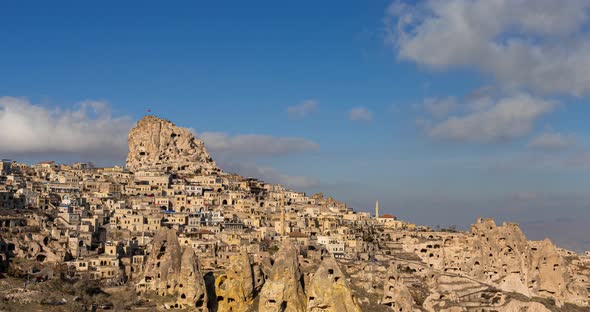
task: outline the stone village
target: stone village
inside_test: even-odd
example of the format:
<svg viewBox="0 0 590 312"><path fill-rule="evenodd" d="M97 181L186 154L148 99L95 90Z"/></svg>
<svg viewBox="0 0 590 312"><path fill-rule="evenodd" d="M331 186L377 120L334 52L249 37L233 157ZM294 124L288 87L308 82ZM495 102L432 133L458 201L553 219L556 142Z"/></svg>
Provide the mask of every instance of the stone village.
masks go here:
<svg viewBox="0 0 590 312"><path fill-rule="evenodd" d="M0 165L0 311L10 306L40 305L46 309L94 310L99 309L214 311L564 311L588 311L590 304L590 256L558 248L548 240L528 241L517 224L507 223L498 226L492 219L478 219L467 233L451 229L435 230L399 220L391 214L380 214L377 201L374 213L354 211L345 204L321 193L310 195L249 177L224 172L215 163L202 142L186 129L154 116L145 116L129 133L129 153L125 167L96 168L83 162L65 165L49 161L31 165L3 159ZM122 303L86 302L67 295L50 305L44 302L43 284L55 283L92 282L109 294L109 289L125 289L134 295ZM9 285L9 279L20 281Z"/></svg>

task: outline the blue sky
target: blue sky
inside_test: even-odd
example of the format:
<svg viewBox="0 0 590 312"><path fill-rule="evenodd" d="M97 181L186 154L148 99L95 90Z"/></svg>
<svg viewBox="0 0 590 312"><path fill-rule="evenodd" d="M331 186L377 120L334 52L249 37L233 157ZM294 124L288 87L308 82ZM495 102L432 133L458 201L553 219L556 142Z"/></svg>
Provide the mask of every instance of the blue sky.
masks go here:
<svg viewBox="0 0 590 312"><path fill-rule="evenodd" d="M558 7L551 1L523 1L516 3L476 0L442 1L256 1L176 2L172 5L146 1L102 2L98 5L76 2L0 3L0 149L0 156L31 162L52 158L63 161L88 160L104 165L124 162L126 130L150 108L152 113L193 129L206 142L215 158L225 168L311 192L324 191L360 210L371 210L375 199L381 200L383 210L415 223L466 226L480 216L520 222L530 238L542 239L546 236L571 249L590 249L586 224L590 219L588 196L590 155L588 122L590 82L585 78L590 62L590 37L588 33L588 3L574 0Z"/></svg>

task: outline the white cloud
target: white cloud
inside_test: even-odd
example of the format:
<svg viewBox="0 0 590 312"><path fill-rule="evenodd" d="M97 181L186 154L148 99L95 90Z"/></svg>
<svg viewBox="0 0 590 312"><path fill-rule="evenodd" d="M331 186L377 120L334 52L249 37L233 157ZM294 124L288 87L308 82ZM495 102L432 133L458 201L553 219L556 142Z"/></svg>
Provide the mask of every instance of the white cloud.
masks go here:
<svg viewBox="0 0 590 312"><path fill-rule="evenodd" d="M435 123L429 122L423 123L429 136L434 138L487 143L492 142L497 142L509 140L526 135L533 129L535 121L542 116L552 111L557 104L553 102L537 98L521 93L512 96L499 99L486 109L473 111L463 115L451 116L441 122Z"/></svg>
<svg viewBox="0 0 590 312"><path fill-rule="evenodd" d="M370 122L373 118L373 113L365 107L358 107L351 109L349 112L349 119L352 121Z"/></svg>
<svg viewBox="0 0 590 312"><path fill-rule="evenodd" d="M249 134L231 135L221 132L204 132L197 135L194 129L190 128L188 129L203 141L207 149L213 156L220 168L227 172L231 172L239 174L246 177L254 177L270 183L281 184L293 189L308 188L316 186L320 183L315 179L303 176L296 176L287 174L275 168L264 165L254 164L252 160L263 157L278 157L318 150L321 147L316 143L303 138L293 137L278 137L267 135Z"/></svg>
<svg viewBox="0 0 590 312"><path fill-rule="evenodd" d="M535 137L529 142L528 146L531 148L545 150L562 150L574 146L576 143L576 137L571 134L563 134L549 130Z"/></svg>
<svg viewBox="0 0 590 312"><path fill-rule="evenodd" d="M199 136L204 142L207 149L221 157L226 156L235 156L239 157L244 155L257 156L278 156L302 152L318 150L320 145L304 138L292 137L277 137L268 135L246 134L231 136L226 133L220 132L202 132Z"/></svg>
<svg viewBox="0 0 590 312"><path fill-rule="evenodd" d="M289 188L295 189L310 188L319 185L319 181L313 178L302 176L295 176L287 174L271 167L254 165L255 164L243 163L224 162L221 164L225 171L234 172L246 177L255 177L269 183L285 185Z"/></svg>
<svg viewBox="0 0 590 312"><path fill-rule="evenodd" d="M249 134L231 135L221 132L204 132L197 136L203 140L207 149L212 153L213 157L224 171L234 172L244 176L256 177L270 183L278 183L294 189L312 187L318 185L318 181L314 179L303 176L295 176L287 174L276 169L265 165L252 164L253 159L268 157L276 157L285 156L318 150L320 148L319 144L303 138L293 137L279 137L267 135Z"/></svg>
<svg viewBox="0 0 590 312"><path fill-rule="evenodd" d="M319 181L313 178L302 176L295 176L286 174L277 170L273 168L267 167L259 167L257 171L256 170L257 175L270 182L274 183L278 183L294 189L308 188L316 186L319 184Z"/></svg>
<svg viewBox="0 0 590 312"><path fill-rule="evenodd" d="M314 112L318 109L318 102L315 100L306 100L296 105L288 107L287 110L289 117L294 118L302 118L307 116Z"/></svg>
<svg viewBox="0 0 590 312"><path fill-rule="evenodd" d="M424 100L424 107L433 117L438 118L444 118L450 113L457 108L457 100L453 97L449 97L441 99L432 98L428 98Z"/></svg>
<svg viewBox="0 0 590 312"><path fill-rule="evenodd" d="M88 101L77 104L73 109L49 108L34 104L23 98L0 97L0 157L17 156L62 156L72 154L85 157L82 161L90 160L102 162L112 160L124 160L128 151L127 142L127 133L135 124L129 116L113 117L109 105L98 101ZM312 178L289 175L271 167L245 164L242 159L245 155L254 157L265 156L278 156L320 149L318 144L302 138L290 137L277 137L265 135L241 135L231 136L225 133L213 132L205 132L200 135L209 150L219 156L222 168L235 171L241 174L260 178L272 183L279 183L292 188L307 188L317 185L318 181ZM238 163L231 162L234 158Z"/></svg>
<svg viewBox="0 0 590 312"><path fill-rule="evenodd" d="M467 109L471 111L479 111L489 109L494 103L494 95L498 93L497 88L489 85L485 85L478 88L469 93L465 98L465 100L467 103Z"/></svg>
<svg viewBox="0 0 590 312"><path fill-rule="evenodd" d="M128 117L113 117L108 104L96 101L88 101L77 104L74 109L65 109L49 108L34 104L23 98L7 97L0 97L0 153L19 156L47 154L75 154L93 158L92 160L103 158L122 160L127 152L127 134L134 122Z"/></svg>
<svg viewBox="0 0 590 312"><path fill-rule="evenodd" d="M517 1L495 0L452 0L446 1L428 0L423 2L405 1L395 1L389 8L385 21L388 34L387 41L395 47L399 59L406 60L437 70L452 68L473 68L492 76L502 85L511 89L523 88L548 93L560 93L578 95L587 94L590 90L590 48L589 17L590 1L584 0L557 1L551 0L521 0Z"/></svg>

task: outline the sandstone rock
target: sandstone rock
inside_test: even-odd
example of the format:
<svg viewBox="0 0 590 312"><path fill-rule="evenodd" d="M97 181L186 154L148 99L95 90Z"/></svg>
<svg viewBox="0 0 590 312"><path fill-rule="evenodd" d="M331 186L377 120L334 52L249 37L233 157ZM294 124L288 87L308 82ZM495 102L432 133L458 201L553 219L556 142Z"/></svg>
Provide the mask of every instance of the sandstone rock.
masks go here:
<svg viewBox="0 0 590 312"><path fill-rule="evenodd" d="M175 125L170 121L153 116L144 116L129 133L128 138L129 151L126 164L128 169L133 172L148 170L155 170L165 172L173 171L189 173L194 172L203 172L218 171L215 163L206 150L202 141L198 139L187 129Z"/></svg>
<svg viewBox="0 0 590 312"><path fill-rule="evenodd" d="M473 245L480 254L472 260L474 265L478 267L474 276L480 280L491 279L502 291L517 292L529 296L541 296L555 299L558 306L567 301L578 304L587 305L588 292L583 290L584 288L571 281L568 264L549 240L537 242L528 241L518 226L512 223L505 223L502 227L497 227L492 219L478 221L476 225L472 226L472 232L476 238ZM484 272L498 272L495 276Z"/></svg>
<svg viewBox="0 0 590 312"><path fill-rule="evenodd" d="M471 236L463 236L459 234L448 234L456 238L446 238L434 243L432 239L419 245L417 254L434 269L440 271L446 271L451 268L455 273L481 283L495 287L505 292L514 292L522 294L528 297L540 296L554 299L558 306L568 302L583 306L588 306L588 292L581 281L572 280L568 261L562 257L555 246L548 240L539 242L528 241L518 226L512 223L505 223L498 227L492 219L480 219L471 228ZM463 289L452 289L455 283L434 284L439 291L455 291L458 295L462 295ZM474 290L465 284L465 292Z"/></svg>
<svg viewBox="0 0 590 312"><path fill-rule="evenodd" d="M412 311L414 306L414 300L409 290L406 285L404 285L400 277L400 275L395 264L391 264L387 272L387 277L384 284L384 293L382 303L383 304L391 307L393 311Z"/></svg>
<svg viewBox="0 0 590 312"><path fill-rule="evenodd" d="M183 252L180 270L178 278L177 292L180 294L178 302L186 306L196 308L201 311L206 311L207 299L208 301L205 283L200 267L199 261L193 249L189 246Z"/></svg>
<svg viewBox="0 0 590 312"><path fill-rule="evenodd" d="M218 312L233 311L244 311L251 305L257 292L255 285L255 276L252 264L250 258L246 252L242 252L239 256L235 257L227 269L225 274L219 276L215 282L215 287L217 295Z"/></svg>
<svg viewBox="0 0 590 312"><path fill-rule="evenodd" d="M494 221L490 219L480 220L476 224L472 225L471 231L474 236L471 246L475 255L469 263L470 275L482 281L490 280L503 290L518 292L528 296L532 295L526 284L526 277L529 268L522 259L528 258L529 249L527 240L517 224L507 223L502 226L497 227ZM491 274L488 272L497 272Z"/></svg>
<svg viewBox="0 0 590 312"><path fill-rule="evenodd" d="M344 275L334 257L326 257L311 280L309 288L307 292L309 300L307 306L307 310L311 312L360 312L361 310Z"/></svg>
<svg viewBox="0 0 590 312"><path fill-rule="evenodd" d="M497 311L502 312L550 312L550 310L540 303L536 302L523 302L516 300L511 300L507 305L497 309Z"/></svg>
<svg viewBox="0 0 590 312"><path fill-rule="evenodd" d="M41 263L50 264L58 263L64 260L66 253L66 249L57 242L50 241L48 237L38 234L31 234L27 235L18 235L1 244L6 245L11 244L15 246L11 250L15 257L26 259L35 259Z"/></svg>
<svg viewBox="0 0 590 312"><path fill-rule="evenodd" d="M265 276L262 263L258 265L253 265L252 269L253 271L254 284L254 288L256 293L260 293L265 282Z"/></svg>
<svg viewBox="0 0 590 312"><path fill-rule="evenodd" d="M166 228L161 228L154 237L152 248L145 265L143 274L136 286L136 290L141 293L148 292L154 292L160 296L176 296L176 301L170 306L187 307L197 308L198 311L207 311L206 305L207 301L205 283L200 268L198 260L192 248L186 247L183 252L177 237L176 231Z"/></svg>
<svg viewBox="0 0 590 312"><path fill-rule="evenodd" d="M144 287L149 291L155 291L158 295L163 296L174 293L169 286L169 282L174 281L174 277L178 274L178 269L181 267L182 257L181 247L178 241L176 231L169 229L163 228L158 231L154 237L152 245L152 249L146 261L143 274L142 279L138 286L140 291Z"/></svg>
<svg viewBox="0 0 590 312"><path fill-rule="evenodd" d="M298 255L297 250L290 241L285 241L277 254L277 257L273 265L269 278L265 283L260 294L259 312L301 312L306 310L306 299L302 284L302 276L299 268Z"/></svg>

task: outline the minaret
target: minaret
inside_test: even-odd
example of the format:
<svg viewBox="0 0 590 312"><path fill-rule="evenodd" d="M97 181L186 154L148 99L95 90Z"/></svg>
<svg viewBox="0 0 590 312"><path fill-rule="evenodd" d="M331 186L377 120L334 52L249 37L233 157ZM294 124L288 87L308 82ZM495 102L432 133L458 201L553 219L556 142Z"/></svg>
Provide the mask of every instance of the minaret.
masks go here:
<svg viewBox="0 0 590 312"><path fill-rule="evenodd" d="M379 217L379 202L377 199L375 206L375 219L378 219Z"/></svg>
<svg viewBox="0 0 590 312"><path fill-rule="evenodd" d="M280 219L281 225L281 236L284 237L285 235L285 213L284 198L284 194L285 193L281 192L281 221Z"/></svg>

